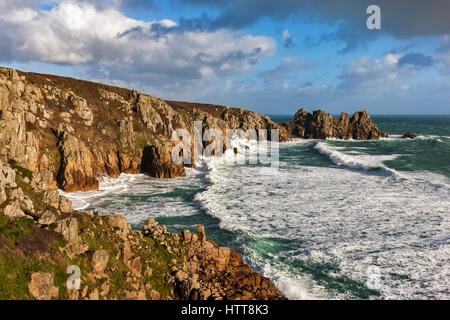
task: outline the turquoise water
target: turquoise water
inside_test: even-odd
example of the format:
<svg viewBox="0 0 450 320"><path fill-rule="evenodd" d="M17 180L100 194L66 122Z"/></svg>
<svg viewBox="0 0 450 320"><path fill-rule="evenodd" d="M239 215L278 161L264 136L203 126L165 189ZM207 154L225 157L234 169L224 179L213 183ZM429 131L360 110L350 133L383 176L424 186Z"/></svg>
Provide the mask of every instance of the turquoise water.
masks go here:
<svg viewBox="0 0 450 320"><path fill-rule="evenodd" d="M281 144L279 168L256 165L226 165L221 158L206 159L195 169L188 169L188 177L169 180L159 180L140 175L123 175L118 179L103 181L100 191L70 194L76 208L88 210L99 209L106 213L121 213L138 229L148 217L154 217L171 231L178 232L186 227L195 232L195 224L204 223L209 238L243 253L246 262L258 271L274 280L280 291L291 299L405 299L450 299L450 116L435 117L413 116L373 116L374 120L379 128L389 134L390 138L374 141L302 140ZM417 140L399 139L406 131L418 135ZM271 116L276 122L290 121L293 117Z"/></svg>

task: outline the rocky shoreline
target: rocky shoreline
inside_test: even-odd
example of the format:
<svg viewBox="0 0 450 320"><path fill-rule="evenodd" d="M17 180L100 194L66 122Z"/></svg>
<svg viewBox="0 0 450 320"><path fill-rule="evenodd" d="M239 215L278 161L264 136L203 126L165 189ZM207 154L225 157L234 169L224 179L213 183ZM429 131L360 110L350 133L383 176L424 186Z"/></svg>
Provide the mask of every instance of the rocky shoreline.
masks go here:
<svg viewBox="0 0 450 320"><path fill-rule="evenodd" d="M216 299L283 299L271 281L252 271L238 252L218 246L213 240L207 240L203 226L199 225L196 234L185 230L180 234L171 234L152 219L146 221L143 231L132 230L123 216L73 211L71 202L59 193L58 188L67 192L97 190L100 176L117 177L122 173L145 173L156 178L171 178L185 175L184 166L172 164L169 154L174 145L171 139L172 130L182 128L193 133L193 121L201 120L204 128L279 130L280 141L287 141L295 137L308 138L376 139L385 135L376 128L367 112L356 113L352 118L343 115L339 121L321 110L309 115L303 108L295 115L294 122L281 125L274 122L268 117L247 110L220 106L167 101L135 91L85 81L0 68L0 299ZM66 280L79 270L80 276L81 285L79 289L68 290Z"/></svg>
<svg viewBox="0 0 450 320"><path fill-rule="evenodd" d="M99 212L93 213L78 212L72 209L71 202L56 190L48 190L40 193L25 188L29 173L25 168L12 168L0 163L0 187L6 198L0 205L0 299L75 299L97 300L101 299L156 300L162 299L217 300L282 299L271 281L254 272L244 263L240 254L233 250L219 246L213 241L206 238L204 227L200 224L195 234L186 229L180 234L167 233L167 228L150 219L145 222L143 231L133 230L124 217L119 215L103 215ZM77 269L80 273L81 286L69 290L66 283Z"/></svg>

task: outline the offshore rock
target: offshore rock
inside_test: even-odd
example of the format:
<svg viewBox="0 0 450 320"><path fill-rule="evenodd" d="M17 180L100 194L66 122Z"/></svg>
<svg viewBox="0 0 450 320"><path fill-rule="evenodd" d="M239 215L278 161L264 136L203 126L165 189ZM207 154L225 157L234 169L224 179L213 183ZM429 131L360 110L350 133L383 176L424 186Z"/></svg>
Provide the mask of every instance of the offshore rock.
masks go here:
<svg viewBox="0 0 450 320"><path fill-rule="evenodd" d="M408 132L407 132L401 137L404 139L416 139L417 137L417 135L412 134Z"/></svg>
<svg viewBox="0 0 450 320"><path fill-rule="evenodd" d="M314 111L311 115L303 107L295 114L293 122L284 124L289 133L294 137L309 139L323 139L330 138L364 140L372 140L388 136L376 127L367 110L361 112L357 112L351 117L345 113L341 113L341 117L338 119L321 110Z"/></svg>

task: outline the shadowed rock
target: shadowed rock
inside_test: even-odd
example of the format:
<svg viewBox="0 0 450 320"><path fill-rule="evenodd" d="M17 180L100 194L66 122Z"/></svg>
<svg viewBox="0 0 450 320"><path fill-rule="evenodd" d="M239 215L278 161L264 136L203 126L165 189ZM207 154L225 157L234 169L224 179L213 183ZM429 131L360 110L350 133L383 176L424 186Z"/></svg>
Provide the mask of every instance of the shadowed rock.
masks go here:
<svg viewBox="0 0 450 320"><path fill-rule="evenodd" d="M401 137L405 139L405 138L409 139L413 139L417 138L417 136L408 132L406 132L406 133Z"/></svg>

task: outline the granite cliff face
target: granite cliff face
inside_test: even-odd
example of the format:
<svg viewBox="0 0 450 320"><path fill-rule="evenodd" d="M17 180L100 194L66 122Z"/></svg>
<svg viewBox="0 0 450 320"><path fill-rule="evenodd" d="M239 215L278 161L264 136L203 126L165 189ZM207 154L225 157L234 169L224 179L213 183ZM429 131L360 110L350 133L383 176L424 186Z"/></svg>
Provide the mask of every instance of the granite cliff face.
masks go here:
<svg viewBox="0 0 450 320"><path fill-rule="evenodd" d="M287 139L287 132L268 118L242 109L165 101L142 93L73 79L20 72L15 70L0 68L0 299L193 299L281 299L273 283L252 270L243 261L239 253L219 246L206 238L204 227L199 225L196 233L185 230L180 234L171 234L151 218L145 223L143 232L132 230L124 217L117 215L104 216L100 213L86 213L73 210L71 202L59 193L57 187L67 191L92 190L98 188L102 176L116 177L122 173L145 173L158 178L170 178L185 175L184 166L173 164L169 154L175 143L170 140L173 129L184 128L192 133L194 120L203 121L203 129L216 128L223 131L228 128L275 128L280 129L281 139ZM80 267L80 288L68 288L67 281L73 266Z"/></svg>
<svg viewBox="0 0 450 320"><path fill-rule="evenodd" d="M351 117L346 113L341 113L340 119L335 118L329 114L321 110L314 111L312 114L307 112L303 107L295 114L293 122L284 124L287 130L293 137L311 139L323 139L330 138L364 140L372 140L388 136L376 127L367 111L357 112Z"/></svg>
<svg viewBox="0 0 450 320"><path fill-rule="evenodd" d="M0 68L0 158L5 162L12 160L33 172L33 180L39 180L43 188L60 188L66 191L97 190L100 176L116 177L121 173L145 173L158 178L170 178L185 175L184 166L172 164L170 153L174 145L170 138L174 129L186 129L193 133L193 122L197 120L203 121L203 129L216 128L220 130L241 128L245 130L250 129L276 128L280 130L281 141L288 139L286 130L266 117L246 110L227 107L174 102L167 102L161 99L132 90L128 90L89 82L54 76L20 72L15 70Z"/></svg>

